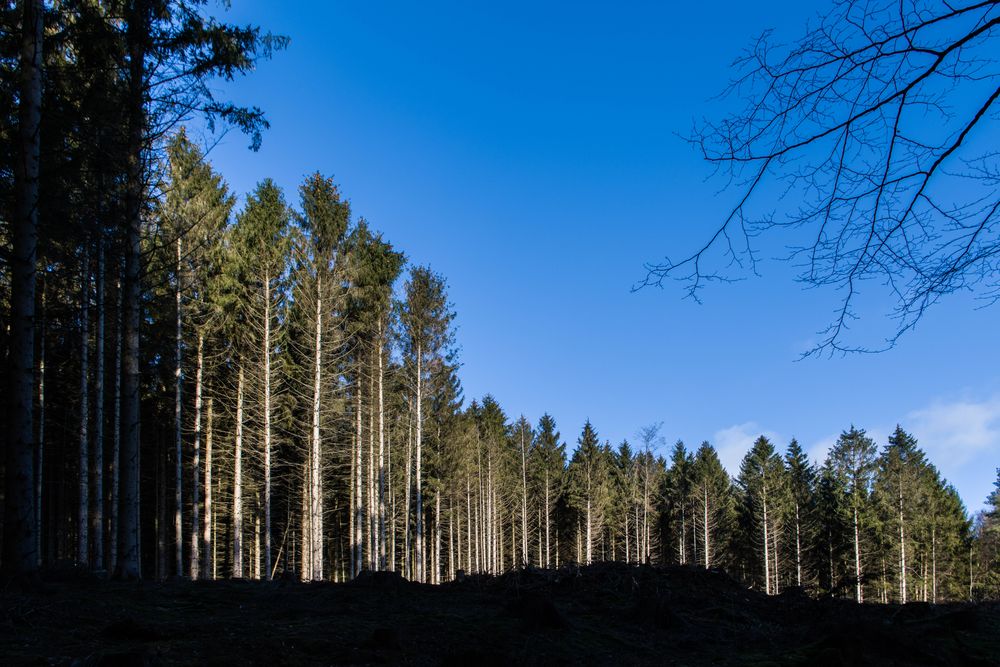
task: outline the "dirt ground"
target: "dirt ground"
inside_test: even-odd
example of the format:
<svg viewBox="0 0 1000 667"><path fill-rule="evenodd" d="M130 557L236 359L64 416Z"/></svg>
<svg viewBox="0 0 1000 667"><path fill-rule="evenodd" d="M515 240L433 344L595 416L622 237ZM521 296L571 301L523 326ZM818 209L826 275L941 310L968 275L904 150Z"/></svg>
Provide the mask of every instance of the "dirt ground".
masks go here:
<svg viewBox="0 0 1000 667"><path fill-rule="evenodd" d="M842 600L814 600L795 589L773 598L743 588L722 573L690 568L659 568L606 564L555 571L528 570L497 577L473 577L436 587L409 583L389 573L366 574L349 584L264 583L239 581L115 583L84 576L44 576L42 584L0 592L0 663L7 665L309 664L501 665L657 664L664 665L1000 665L1000 604L861 606Z"/></svg>

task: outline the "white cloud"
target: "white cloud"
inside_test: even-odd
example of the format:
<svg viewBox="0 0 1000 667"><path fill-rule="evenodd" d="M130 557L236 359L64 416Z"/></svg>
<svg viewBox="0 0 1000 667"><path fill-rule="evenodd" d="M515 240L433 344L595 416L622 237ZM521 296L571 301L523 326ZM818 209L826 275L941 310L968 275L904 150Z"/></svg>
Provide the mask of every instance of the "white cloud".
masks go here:
<svg viewBox="0 0 1000 667"><path fill-rule="evenodd" d="M913 434L935 462L940 461L940 466L962 467L983 453L991 452L995 455L1000 455L1000 395L981 402L968 401L946 402L936 402L928 407L908 413L903 426Z"/></svg>
<svg viewBox="0 0 1000 667"><path fill-rule="evenodd" d="M805 448L811 462L817 465L822 465L825 461L830 448L837 442L838 435L830 435L822 439Z"/></svg>
<svg viewBox="0 0 1000 667"><path fill-rule="evenodd" d="M1000 395L983 400L936 401L927 407L910 412L901 423L902 427L916 437L920 446L949 482L954 485L973 513L980 508L991 488L1000 462Z"/></svg>
<svg viewBox="0 0 1000 667"><path fill-rule="evenodd" d="M747 452L751 449L754 442L759 436L764 435L772 442L778 451L783 451L783 446L784 439L774 431L763 429L755 422L740 423L715 432L712 442L716 449L721 462L730 475L734 476L738 474L741 461Z"/></svg>

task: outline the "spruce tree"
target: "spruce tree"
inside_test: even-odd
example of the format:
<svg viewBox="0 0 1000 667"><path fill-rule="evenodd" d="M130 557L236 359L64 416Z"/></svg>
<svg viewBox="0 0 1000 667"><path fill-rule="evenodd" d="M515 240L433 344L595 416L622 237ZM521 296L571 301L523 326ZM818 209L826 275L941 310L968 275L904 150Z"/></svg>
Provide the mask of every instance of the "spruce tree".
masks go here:
<svg viewBox="0 0 1000 667"><path fill-rule="evenodd" d="M603 515L608 498L609 471L607 458L600 445L597 434L589 420L586 420L578 442L578 446L571 459L568 467L570 504L576 511L579 523L579 548L580 560L589 565L593 560L595 534L602 523Z"/></svg>
<svg viewBox="0 0 1000 667"><path fill-rule="evenodd" d="M782 461L769 439L761 435L743 459L736 482L740 496L740 527L742 531L740 542L743 546L743 553L749 567L746 575L751 583L761 584L766 594L780 593L779 585L781 572L779 555L781 543L780 538L787 488Z"/></svg>
<svg viewBox="0 0 1000 667"><path fill-rule="evenodd" d="M880 520L891 532L889 542L895 545L895 554L897 599L902 605L908 601L908 590L913 580L907 576L913 565L913 540L915 527L920 519L918 510L926 501L928 468L925 455L917 446L917 440L897 425L877 463L877 473L873 487Z"/></svg>
<svg viewBox="0 0 1000 667"><path fill-rule="evenodd" d="M243 304L245 312L248 357L256 359L259 376L255 378L259 395L259 411L260 445L263 477L259 513L263 514L261 534L263 545L255 554L255 562L263 552L263 570L257 574L270 580L272 571L272 455L275 447L274 408L281 377L274 369L275 354L283 330L278 326L282 320L281 312L285 304L286 288L284 281L288 266L290 212L281 191L269 178L259 184L238 216L233 236L234 258L245 290Z"/></svg>
<svg viewBox="0 0 1000 667"><path fill-rule="evenodd" d="M786 477L788 485L790 509L787 544L791 559L795 567L795 586L802 587L814 581L816 565L814 547L818 539L818 526L816 521L817 503L817 472L797 441L793 437L785 454Z"/></svg>
<svg viewBox="0 0 1000 667"><path fill-rule="evenodd" d="M708 569L726 562L730 551L731 532L734 526L735 520L731 480L721 463L713 446L705 441L695 453L690 470L692 506L694 510L693 519L697 540L700 544L700 564Z"/></svg>
<svg viewBox="0 0 1000 667"><path fill-rule="evenodd" d="M843 497L838 510L844 514L843 519L850 526L854 584L856 602L864 602L865 563L868 553L873 521L873 509L871 499L871 486L875 470L876 444L864 432L853 427L842 433L829 453L827 464Z"/></svg>

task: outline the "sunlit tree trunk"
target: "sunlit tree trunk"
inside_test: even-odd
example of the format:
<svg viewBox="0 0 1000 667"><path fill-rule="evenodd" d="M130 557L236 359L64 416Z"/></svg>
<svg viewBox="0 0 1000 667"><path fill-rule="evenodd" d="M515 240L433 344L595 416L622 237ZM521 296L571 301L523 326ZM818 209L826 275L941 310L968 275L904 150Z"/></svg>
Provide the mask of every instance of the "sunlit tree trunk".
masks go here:
<svg viewBox="0 0 1000 667"><path fill-rule="evenodd" d="M183 523L182 519L183 501L182 489L183 463L182 440L182 399L183 377L182 352L182 288L181 284L182 240L179 236L176 243L175 307L175 365L174 374L175 384L174 429L175 451L174 455L175 471L174 523L175 539L175 571L179 576L183 571Z"/></svg>
<svg viewBox="0 0 1000 667"><path fill-rule="evenodd" d="M378 325L377 348L378 365L377 372L378 418L378 502L379 570L386 570L386 519L385 476L385 417L383 384L384 380L383 343L383 327L380 315Z"/></svg>
<svg viewBox="0 0 1000 667"><path fill-rule="evenodd" d="M711 550L709 524L709 506L707 486L703 486L703 534L704 568L710 569L710 556Z"/></svg>
<svg viewBox="0 0 1000 667"><path fill-rule="evenodd" d="M363 528L364 511L362 497L362 476L363 472L362 463L363 434L362 409L362 369L359 363L358 370L356 393L356 437L355 460L355 522L354 529L355 567L354 577L360 572L362 566Z"/></svg>
<svg viewBox="0 0 1000 667"><path fill-rule="evenodd" d="M192 467L192 496L190 558L190 579L198 579L200 575L200 548L199 537L201 529L200 504L201 468L200 454L202 430L203 352L204 336L199 332L196 363L194 433Z"/></svg>
<svg viewBox="0 0 1000 667"><path fill-rule="evenodd" d="M311 463L310 472L311 501L309 510L310 542L310 560L311 578L318 581L323 579L323 532L321 469L320 413L321 397L322 343L322 275L317 275L317 286L313 402Z"/></svg>
<svg viewBox="0 0 1000 667"><path fill-rule="evenodd" d="M473 553L474 549L473 540L472 494L471 493L471 480L469 475L467 475L466 483L466 561L467 565L466 568L469 573L473 572Z"/></svg>
<svg viewBox="0 0 1000 667"><path fill-rule="evenodd" d="M422 467L421 463L422 449L422 375L423 371L422 364L422 350L418 344L416 352L416 426L415 463L416 546L416 580L420 582L425 581L423 566L423 509L422 486Z"/></svg>
<svg viewBox="0 0 1000 667"><path fill-rule="evenodd" d="M272 352L271 333L271 275L265 271L264 282L265 314L263 347L264 357L264 440L263 446L264 468L264 520L263 533L265 578L270 581L272 568L271 539L271 459L272 437L271 392L271 356Z"/></svg>
<svg viewBox="0 0 1000 667"><path fill-rule="evenodd" d="M204 513L202 547L203 545L202 570L202 577L215 579L215 561L213 548L214 542L213 536L214 516L212 504L213 498L212 480L213 476L213 399L210 395L207 401L204 482Z"/></svg>
<svg viewBox="0 0 1000 667"><path fill-rule="evenodd" d="M855 565L856 591L856 597L858 604L863 602L862 574L860 546L860 533L858 512L855 506L853 513L854 545Z"/></svg>
<svg viewBox="0 0 1000 667"><path fill-rule="evenodd" d="M366 517L367 538L365 542L368 556L368 568L373 571L378 570L377 553L378 549L377 510L377 504L375 496L375 408L375 382L371 380L369 388L368 421L368 449L366 484L366 506L367 510Z"/></svg>
<svg viewBox="0 0 1000 667"><path fill-rule="evenodd" d="M550 546L550 539L551 519L550 515L551 509L549 471L546 469L545 478L545 561L546 567L552 567L552 562Z"/></svg>
<svg viewBox="0 0 1000 667"><path fill-rule="evenodd" d="M234 449L233 516L233 578L240 578L244 577L243 564L243 502L242 495L243 491L242 478L243 428L244 386L245 382L244 369L241 360L238 374L235 445Z"/></svg>
<svg viewBox="0 0 1000 667"><path fill-rule="evenodd" d="M900 551L900 604L906 604L907 600L907 569L906 556L905 533L903 505L903 501L902 480L900 478L898 488L898 511L899 529Z"/></svg>
<svg viewBox="0 0 1000 667"><path fill-rule="evenodd" d="M523 429L521 429L521 446L522 480L522 519L521 523L522 531L522 565L527 565L528 557L528 540L527 517L527 485L526 462L526 445L524 441L524 436Z"/></svg>
<svg viewBox="0 0 1000 667"><path fill-rule="evenodd" d="M801 534L801 529L800 506L796 500L795 507L795 524L796 546L796 585L802 588L802 557Z"/></svg>
<svg viewBox="0 0 1000 667"><path fill-rule="evenodd" d="M767 488L765 483L762 487L762 500L763 532L764 530L763 543L765 591L769 596L771 593L771 577L770 556L769 521L767 499Z"/></svg>
<svg viewBox="0 0 1000 667"><path fill-rule="evenodd" d="M408 433L406 455L405 459L407 468L405 475L405 480L406 494L404 512L404 548L403 561L404 576L409 579L413 577L413 567L411 555L411 534L410 529L411 515L412 481L411 477L412 463L412 420L407 414L410 421L408 425Z"/></svg>

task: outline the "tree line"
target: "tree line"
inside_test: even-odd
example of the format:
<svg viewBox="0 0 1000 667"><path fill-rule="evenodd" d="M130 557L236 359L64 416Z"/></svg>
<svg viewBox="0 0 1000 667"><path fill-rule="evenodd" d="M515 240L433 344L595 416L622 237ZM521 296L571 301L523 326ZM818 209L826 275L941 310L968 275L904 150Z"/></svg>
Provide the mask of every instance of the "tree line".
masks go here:
<svg viewBox="0 0 1000 667"><path fill-rule="evenodd" d="M720 568L769 595L797 587L866 601L939 601L1000 595L1000 478L989 509L970 520L961 501L908 433L899 428L882 448L855 427L844 432L822 466L814 466L795 440L783 452L762 436L731 479L708 442L691 451L680 441L665 453L660 426L643 428L636 444L603 442L589 421L569 450L550 415L536 421L508 415L491 395L466 403L459 378L453 311L445 277L410 260L352 208L332 177L313 172L292 195L264 179L241 206L183 125L197 116L234 125L258 144L266 122L260 110L218 101L209 82L247 72L286 40L206 17L199 2L135 1L5 5L2 59L3 167L0 171L2 350L9 383L6 421L3 570L22 573L66 561L121 577L274 578L345 581L365 571L393 571L420 582L441 583L466 572L501 573L513 568L618 561Z"/></svg>

